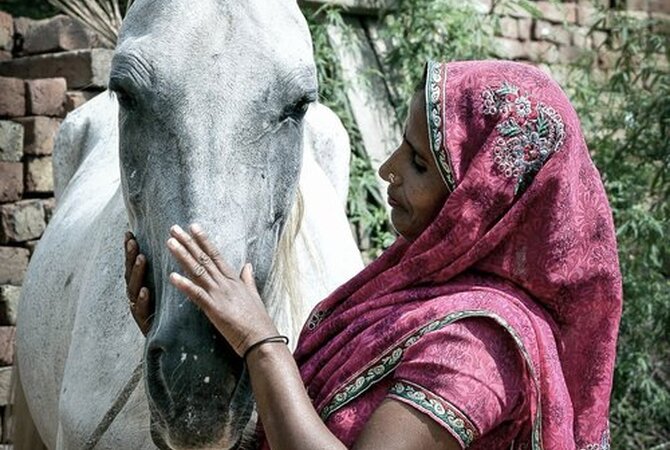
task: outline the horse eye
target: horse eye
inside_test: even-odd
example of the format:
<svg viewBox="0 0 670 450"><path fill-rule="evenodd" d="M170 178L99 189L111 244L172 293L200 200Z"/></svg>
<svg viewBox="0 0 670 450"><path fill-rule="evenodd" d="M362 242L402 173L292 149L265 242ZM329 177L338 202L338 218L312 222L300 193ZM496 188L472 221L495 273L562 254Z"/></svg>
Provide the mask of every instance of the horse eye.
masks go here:
<svg viewBox="0 0 670 450"><path fill-rule="evenodd" d="M117 78L111 78L108 87L115 95L120 106L125 109L131 109L135 107L136 102L132 95L129 94L127 90Z"/></svg>
<svg viewBox="0 0 670 450"><path fill-rule="evenodd" d="M309 107L309 105L315 101L313 97L309 95L305 95L293 104L287 107L283 112L282 117L282 121L287 119L291 119L295 121L299 121L303 119Z"/></svg>

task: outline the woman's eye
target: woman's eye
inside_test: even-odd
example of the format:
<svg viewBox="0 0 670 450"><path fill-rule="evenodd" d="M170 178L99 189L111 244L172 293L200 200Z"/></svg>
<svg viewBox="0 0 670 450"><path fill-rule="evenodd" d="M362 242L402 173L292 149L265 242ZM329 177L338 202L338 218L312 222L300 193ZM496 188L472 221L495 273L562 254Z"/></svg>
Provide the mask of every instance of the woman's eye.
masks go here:
<svg viewBox="0 0 670 450"><path fill-rule="evenodd" d="M417 171L421 172L421 173L426 171L427 169L426 165L423 162L417 154L415 154L412 159L412 162Z"/></svg>

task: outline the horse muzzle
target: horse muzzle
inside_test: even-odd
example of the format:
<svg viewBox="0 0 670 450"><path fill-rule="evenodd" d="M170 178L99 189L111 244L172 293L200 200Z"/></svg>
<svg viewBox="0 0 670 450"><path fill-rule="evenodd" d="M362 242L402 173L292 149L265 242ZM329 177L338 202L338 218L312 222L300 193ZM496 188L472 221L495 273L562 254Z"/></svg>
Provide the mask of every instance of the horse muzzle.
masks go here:
<svg viewBox="0 0 670 450"><path fill-rule="evenodd" d="M193 449L212 448L232 448L238 442L252 415L253 405L250 385L243 361L234 352L201 312L190 303L183 303L178 320L165 321L165 317L157 317L158 322L148 337L145 352L145 380L152 420L152 435L156 444L165 448Z"/></svg>

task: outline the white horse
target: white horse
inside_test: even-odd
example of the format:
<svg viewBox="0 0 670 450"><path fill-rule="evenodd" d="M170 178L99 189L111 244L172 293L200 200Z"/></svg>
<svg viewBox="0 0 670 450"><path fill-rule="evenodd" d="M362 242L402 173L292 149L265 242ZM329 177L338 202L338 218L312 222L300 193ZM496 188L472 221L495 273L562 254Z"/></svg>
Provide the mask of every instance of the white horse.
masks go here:
<svg viewBox="0 0 670 450"><path fill-rule="evenodd" d="M113 62L109 93L100 95L69 116L61 128L54 156L57 209L33 256L23 287L17 330L17 365L28 408L43 442L52 449L243 448L253 434L255 425L250 387L244 365L200 312L168 283L166 274L177 268L164 247L170 225L199 221L229 262L240 268L245 261L252 261L265 304L281 330L294 338L314 303L363 267L344 214L349 148L340 122L322 106L310 105L316 97L316 77L308 28L294 0L199 0L196 4L186 0L138 0L133 4L124 23ZM147 281L157 303L152 329L145 340L130 317L124 293L122 234L130 226L150 263ZM332 146L332 152L317 151L325 173L310 151L302 151L304 142Z"/></svg>

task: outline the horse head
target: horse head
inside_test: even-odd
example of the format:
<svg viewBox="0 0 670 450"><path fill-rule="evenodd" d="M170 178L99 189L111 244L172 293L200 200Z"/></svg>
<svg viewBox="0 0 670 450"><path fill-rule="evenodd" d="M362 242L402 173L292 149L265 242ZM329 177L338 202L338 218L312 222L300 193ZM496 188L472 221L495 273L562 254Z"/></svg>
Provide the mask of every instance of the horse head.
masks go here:
<svg viewBox="0 0 670 450"><path fill-rule="evenodd" d="M302 121L308 105L317 98L317 84L309 31L295 1L277 0L251 0L245 1L201 0L195 3L185 0L137 0L131 7L122 28L112 64L110 87L120 103L119 117L121 182L130 225L150 263L147 283L156 301L156 311L145 349L145 379L152 418L152 435L157 445L181 448L231 447L238 444L245 428L254 428L250 420L253 410L250 387L243 364L200 311L168 282L169 272L179 269L165 248L171 224L201 223L229 263L240 269L245 261L252 262L260 291L268 287L278 244L296 197L302 150Z"/></svg>

